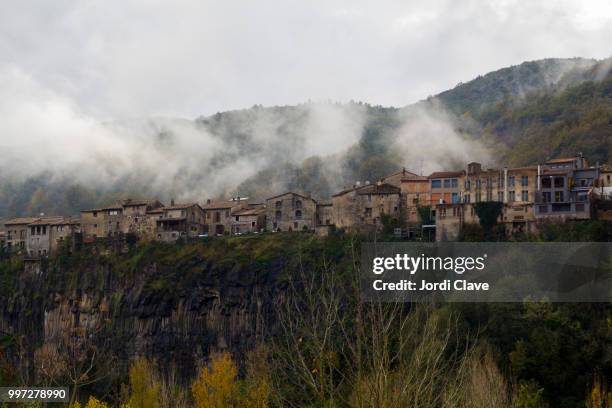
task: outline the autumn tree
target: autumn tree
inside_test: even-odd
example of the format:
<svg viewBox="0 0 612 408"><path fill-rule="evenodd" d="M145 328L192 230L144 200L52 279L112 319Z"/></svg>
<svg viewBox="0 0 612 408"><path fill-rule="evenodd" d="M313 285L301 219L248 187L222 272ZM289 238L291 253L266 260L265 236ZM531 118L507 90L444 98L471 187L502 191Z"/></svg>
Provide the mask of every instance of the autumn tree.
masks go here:
<svg viewBox="0 0 612 408"><path fill-rule="evenodd" d="M229 353L221 353L213 356L209 367L203 367L199 373L191 388L194 401L196 408L217 408L234 407L238 406L239 400L239 389L237 381L238 370Z"/></svg>
<svg viewBox="0 0 612 408"><path fill-rule="evenodd" d="M129 408L155 408L159 406L160 390L160 382L155 378L154 367L152 362L145 358L138 358L131 366L129 371L130 387Z"/></svg>

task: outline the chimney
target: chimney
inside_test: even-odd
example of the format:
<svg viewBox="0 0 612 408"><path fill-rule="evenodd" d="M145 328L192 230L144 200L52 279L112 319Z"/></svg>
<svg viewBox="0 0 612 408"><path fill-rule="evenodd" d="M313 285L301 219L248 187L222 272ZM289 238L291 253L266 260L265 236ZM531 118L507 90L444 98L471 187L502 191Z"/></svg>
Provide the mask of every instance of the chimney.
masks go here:
<svg viewBox="0 0 612 408"><path fill-rule="evenodd" d="M171 199L171 206L174 206L175 204L175 200L173 199Z"/></svg>
<svg viewBox="0 0 612 408"><path fill-rule="evenodd" d="M207 199L206 202L207 204L211 204L211 199Z"/></svg>
<svg viewBox="0 0 612 408"><path fill-rule="evenodd" d="M406 171L405 167L404 166L402 170L402 175L404 175L405 177Z"/></svg>

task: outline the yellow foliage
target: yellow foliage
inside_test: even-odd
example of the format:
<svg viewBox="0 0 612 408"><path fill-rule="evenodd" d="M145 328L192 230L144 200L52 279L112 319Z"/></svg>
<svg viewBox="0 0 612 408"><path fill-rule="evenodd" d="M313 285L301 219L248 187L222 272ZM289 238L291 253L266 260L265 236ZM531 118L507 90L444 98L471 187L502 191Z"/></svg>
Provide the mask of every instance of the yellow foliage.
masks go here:
<svg viewBox="0 0 612 408"><path fill-rule="evenodd" d="M109 405L104 402L103 402L92 396L90 396L88 401L86 405L83 408L109 408ZM81 408L81 404L77 401L72 404L71 408Z"/></svg>
<svg viewBox="0 0 612 408"><path fill-rule="evenodd" d="M267 408L269 405L269 399L271 391L267 353L263 347L258 347L249 354L247 364L246 394L244 400L241 405L244 408Z"/></svg>
<svg viewBox="0 0 612 408"><path fill-rule="evenodd" d="M595 376L593 385L589 394L587 398L586 406L589 408L612 408L612 390L609 389L608 385L604 379L603 381L600 375Z"/></svg>
<svg viewBox="0 0 612 408"><path fill-rule="evenodd" d="M198 376L192 385L192 392L196 408L219 408L234 407L238 406L239 400L238 385L236 381L238 369L228 353L214 355L209 368L202 368Z"/></svg>
<svg viewBox="0 0 612 408"><path fill-rule="evenodd" d="M159 406L160 384L155 378L153 364L145 358L138 358L132 365L129 370L130 386L131 391L128 403L129 408L155 408Z"/></svg>
<svg viewBox="0 0 612 408"><path fill-rule="evenodd" d="M108 408L108 405L105 403L99 400L94 397L90 396L90 397L85 407L86 408Z"/></svg>

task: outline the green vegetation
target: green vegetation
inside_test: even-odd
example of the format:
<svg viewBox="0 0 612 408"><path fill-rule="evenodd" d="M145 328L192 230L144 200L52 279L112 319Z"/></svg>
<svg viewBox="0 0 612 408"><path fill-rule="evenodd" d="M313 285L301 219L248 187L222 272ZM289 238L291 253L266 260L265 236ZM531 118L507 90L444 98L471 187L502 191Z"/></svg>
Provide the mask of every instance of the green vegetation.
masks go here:
<svg viewBox="0 0 612 408"><path fill-rule="evenodd" d="M172 245L139 242L127 254L97 254L93 247L51 260L37 277L21 273L22 265L14 261L0 261L0 273L7 286L0 299L2 318L21 322L15 332L0 338L2 385L21 380L11 373L26 373L14 365L28 361L16 357L32 353L35 361L54 360L53 369L36 374L41 385L55 381L71 385L69 367L88 367L90 361L95 368L87 372L87 381L73 383L84 403L91 395L112 405L128 401L135 406L146 405L145 400L167 401L171 394L179 406L209 406L219 399L237 406L332 406L336 407L393 406L400 401L416 407L445 406L525 406L576 407L606 395L612 375L612 308L607 304L552 304L548 303L415 305L362 303L357 272L360 241L371 238L337 233L320 240L311 234L274 233L248 237L224 237ZM62 306L61 299L79 299L82 316L106 316L94 325L69 329L74 337L47 338L43 344L41 335L43 315ZM590 239L610 240L609 225L596 221L558 225L533 239L562 240L581 234ZM210 322L222 319L225 330L235 316L246 316L238 333L224 335L231 353L208 359L216 351L213 325L201 334L177 328L193 326L203 316ZM152 330L157 324L182 314L172 332ZM128 357L138 348L151 360L137 360L128 371ZM249 325L255 309L266 329ZM252 364L248 350L259 350ZM137 333L139 320L147 329ZM74 343L69 339L89 339Z"/></svg>

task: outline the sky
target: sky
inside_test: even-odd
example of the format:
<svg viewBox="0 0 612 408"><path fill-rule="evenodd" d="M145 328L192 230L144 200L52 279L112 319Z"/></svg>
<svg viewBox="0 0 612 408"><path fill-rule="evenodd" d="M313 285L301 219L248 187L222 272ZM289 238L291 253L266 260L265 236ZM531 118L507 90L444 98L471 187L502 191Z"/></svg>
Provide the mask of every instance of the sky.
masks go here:
<svg viewBox="0 0 612 408"><path fill-rule="evenodd" d="M601 59L612 55L612 1L476 1L438 0L416 1L317 1L260 1L152 0L90 1L55 0L28 1L6 0L0 17L0 96L16 96L27 105L59 100L77 115L102 121L139 117L166 116L190 118L260 104L267 106L329 100L344 102L353 100L388 106L404 106L501 67L541 58L582 56Z"/></svg>

